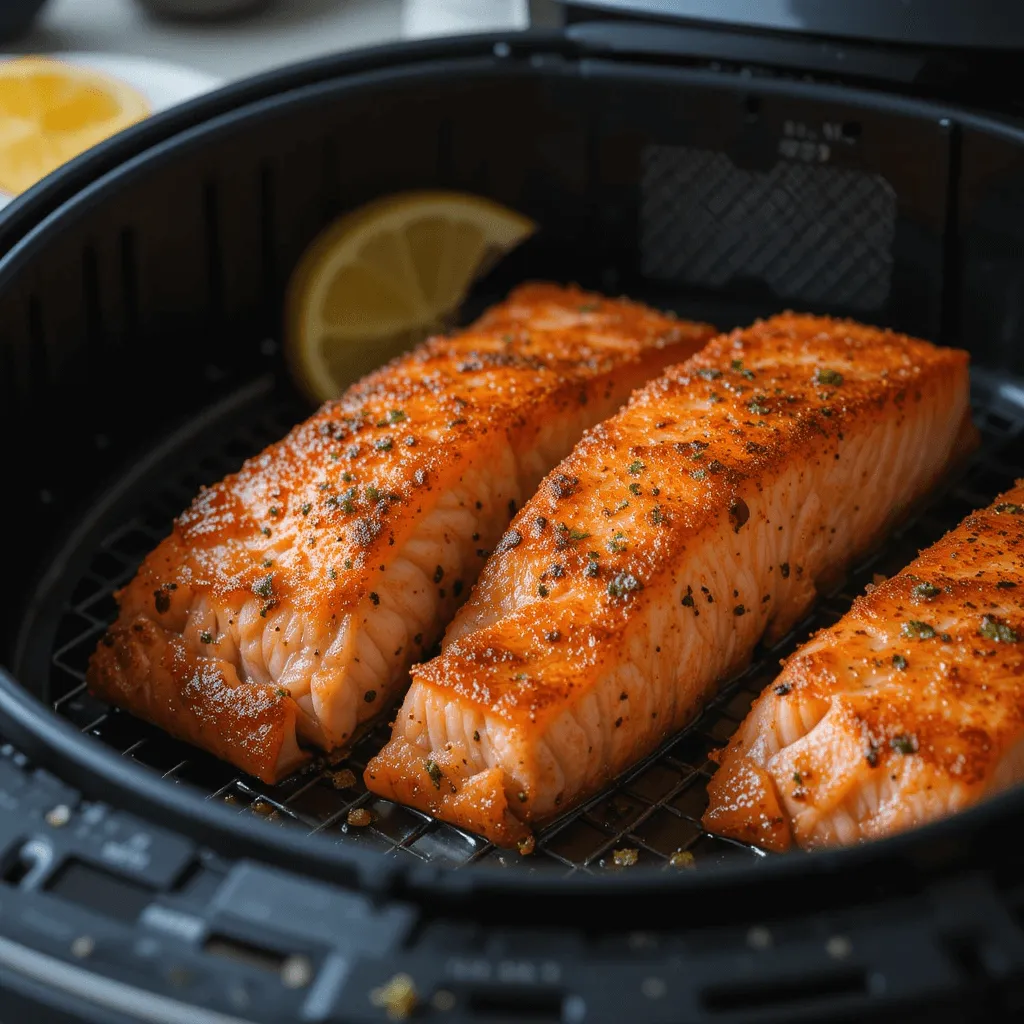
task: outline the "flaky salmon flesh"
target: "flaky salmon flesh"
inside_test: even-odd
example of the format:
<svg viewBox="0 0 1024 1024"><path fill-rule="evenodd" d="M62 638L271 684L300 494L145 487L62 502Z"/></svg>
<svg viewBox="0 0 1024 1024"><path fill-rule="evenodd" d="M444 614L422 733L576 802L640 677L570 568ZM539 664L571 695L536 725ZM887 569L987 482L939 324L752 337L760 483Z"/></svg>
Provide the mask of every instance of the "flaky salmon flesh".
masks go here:
<svg viewBox="0 0 1024 1024"><path fill-rule="evenodd" d="M721 767L712 779L704 824L711 830L776 850L837 846L885 836L944 817L1024 779L1024 480L973 515L895 576L870 589L838 623L818 633L789 658L781 675L765 690L721 756Z"/></svg>
<svg viewBox="0 0 1024 1024"><path fill-rule="evenodd" d="M700 347L714 332L707 326L683 322L638 305L551 285L524 285L464 333L431 340L369 376L221 482L202 491L118 596L119 616L90 659L90 691L267 781L276 781L308 757L308 747L334 751L350 742L357 729L399 696L411 664L434 647L515 511L588 426L615 412L636 386Z"/></svg>
<svg viewBox="0 0 1024 1024"><path fill-rule="evenodd" d="M392 739L365 771L368 788L508 845L530 848L531 829L593 793L688 722L717 683L746 664L761 636L780 637L809 609L817 590L875 542L907 505L934 485L960 450L971 443L967 353L852 323L785 314L715 339L698 355L646 385L617 416L591 429L516 515L467 602L448 629L439 657L413 668L413 682L395 721Z"/></svg>

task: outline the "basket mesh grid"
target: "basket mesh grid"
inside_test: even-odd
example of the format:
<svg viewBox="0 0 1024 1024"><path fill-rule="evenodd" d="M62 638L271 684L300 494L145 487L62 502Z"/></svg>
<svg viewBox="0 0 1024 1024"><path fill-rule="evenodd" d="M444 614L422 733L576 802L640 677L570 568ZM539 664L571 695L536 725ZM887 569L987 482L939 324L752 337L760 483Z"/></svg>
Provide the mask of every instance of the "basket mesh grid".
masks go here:
<svg viewBox="0 0 1024 1024"><path fill-rule="evenodd" d="M522 857L418 812L376 797L363 787L361 770L390 734L383 724L362 739L345 761L303 772L273 787L238 773L234 768L90 697L84 684L87 659L116 611L112 593L130 579L143 556L166 535L173 517L188 503L201 485L236 469L244 458L284 435L300 414L286 401L271 413L264 404L259 415L232 436L217 435L207 456L147 495L134 513L112 524L70 594L58 626L51 662L51 694L56 712L84 731L174 783L190 785L246 814L258 815L271 827L293 827L397 857L412 857L454 867L484 860L528 871L595 872L618 869L616 851L628 851L626 859L668 870L736 858L755 861L764 855L755 848L707 834L698 822L706 804L706 784L714 768L707 754L728 739L754 699L775 675L780 661L812 631L836 621L875 574L894 574L929 544L1024 473L1024 422L994 413L987 394L977 396L975 416L984 441L966 471L940 492L876 554L850 574L844 586L821 601L812 615L777 646L758 652L750 668L727 685L694 723L588 803L564 815L539 834L534 856ZM349 824L349 813L360 808L369 812L370 824Z"/></svg>

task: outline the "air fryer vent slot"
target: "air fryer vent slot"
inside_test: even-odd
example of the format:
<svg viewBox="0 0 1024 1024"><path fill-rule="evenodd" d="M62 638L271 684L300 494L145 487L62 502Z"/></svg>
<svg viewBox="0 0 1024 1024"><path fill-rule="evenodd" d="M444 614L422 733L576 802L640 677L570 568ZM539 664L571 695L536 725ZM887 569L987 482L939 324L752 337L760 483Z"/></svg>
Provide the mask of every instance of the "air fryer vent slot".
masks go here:
<svg viewBox="0 0 1024 1024"><path fill-rule="evenodd" d="M881 175L821 164L779 162L767 171L739 169L725 153L681 146L654 145L641 151L641 272L650 279L720 290L750 279L764 284L777 298L809 305L870 311L882 308L889 295L893 264L892 249L897 217L897 193Z"/></svg>

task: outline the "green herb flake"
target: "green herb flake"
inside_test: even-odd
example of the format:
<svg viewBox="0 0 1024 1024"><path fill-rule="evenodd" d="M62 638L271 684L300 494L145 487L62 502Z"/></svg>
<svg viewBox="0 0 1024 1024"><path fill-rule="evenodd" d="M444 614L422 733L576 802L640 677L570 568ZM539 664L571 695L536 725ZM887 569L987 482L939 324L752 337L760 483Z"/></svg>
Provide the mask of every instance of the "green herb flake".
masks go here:
<svg viewBox="0 0 1024 1024"><path fill-rule="evenodd" d="M634 482L629 485L629 491L634 495L639 497L642 493L642 488L638 483Z"/></svg>
<svg viewBox="0 0 1024 1024"><path fill-rule="evenodd" d="M819 368L816 372L814 379L815 385L832 386L839 386L843 384L844 378L842 374L835 370L826 368Z"/></svg>
<svg viewBox="0 0 1024 1024"><path fill-rule="evenodd" d="M546 598L549 593L547 586L543 583L538 583L537 589L538 595L542 598Z"/></svg>
<svg viewBox="0 0 1024 1024"><path fill-rule="evenodd" d="M708 381L716 380L722 377L722 371L714 368L701 368L696 371L696 376Z"/></svg>
<svg viewBox="0 0 1024 1024"><path fill-rule="evenodd" d="M440 785L443 775L440 767L434 760L429 758L424 760L424 769L435 789L440 789Z"/></svg>
<svg viewBox="0 0 1024 1024"><path fill-rule="evenodd" d="M200 642L204 644L208 644L212 643L214 639L213 634L209 631L204 630L200 634Z"/></svg>
<svg viewBox="0 0 1024 1024"><path fill-rule="evenodd" d="M665 518L664 513L660 507L655 507L650 514L650 518L652 523L657 526L664 524Z"/></svg>
<svg viewBox="0 0 1024 1024"><path fill-rule="evenodd" d="M894 668L900 671L906 671L908 666L908 660L902 655L897 653L892 656L892 664Z"/></svg>
<svg viewBox="0 0 1024 1024"><path fill-rule="evenodd" d="M766 396L757 395L753 400L749 402L747 407L752 414L760 416L766 415L771 412L770 406L764 404L767 400Z"/></svg>
<svg viewBox="0 0 1024 1024"><path fill-rule="evenodd" d="M345 570L351 570L353 566L352 559L349 558L344 560L343 566Z"/></svg>
<svg viewBox="0 0 1024 1024"><path fill-rule="evenodd" d="M328 569L327 574L330 580L335 580L337 577L337 570L333 567Z"/></svg>
<svg viewBox="0 0 1024 1024"><path fill-rule="evenodd" d="M271 536L271 531L269 527L265 526L261 528L261 532L264 536L269 537Z"/></svg>
<svg viewBox="0 0 1024 1024"><path fill-rule="evenodd" d="M365 488L364 492L366 500L372 503L376 503L380 497L380 491L374 486L370 485Z"/></svg>
<svg viewBox="0 0 1024 1024"><path fill-rule="evenodd" d="M936 637L936 631L930 624L917 620L909 620L902 625L901 630L901 634L907 638L921 640L927 640Z"/></svg>
<svg viewBox="0 0 1024 1024"><path fill-rule="evenodd" d="M630 593L643 589L643 584L633 575L627 572L623 572L618 574L609 582L607 590L609 596L617 598L624 597Z"/></svg>
<svg viewBox="0 0 1024 1024"><path fill-rule="evenodd" d="M803 780L802 775L798 772L794 772L792 778L794 783L799 786L803 785Z"/></svg>
<svg viewBox="0 0 1024 1024"><path fill-rule="evenodd" d="M626 550L627 546L624 532L618 531L613 535L612 539L607 542L606 546L611 553L619 553Z"/></svg>
<svg viewBox="0 0 1024 1024"><path fill-rule="evenodd" d="M286 698L290 696L289 691L283 688L279 687L275 689L275 695L281 698Z"/></svg>
<svg viewBox="0 0 1024 1024"><path fill-rule="evenodd" d="M705 469L701 468L699 469L691 470L690 473L691 478L697 481L702 481L706 479L707 473Z"/></svg>
<svg viewBox="0 0 1024 1024"><path fill-rule="evenodd" d="M403 422L407 419L406 413L400 409L392 409L389 413L389 419L392 424Z"/></svg>
<svg viewBox="0 0 1024 1024"><path fill-rule="evenodd" d="M273 583L274 579L273 574L269 574L256 582L252 587L252 592L256 595L263 598L269 598L273 591Z"/></svg>
<svg viewBox="0 0 1024 1024"><path fill-rule="evenodd" d="M639 475L645 468L645 464L641 460L637 459L632 461L627 468L628 474L635 476Z"/></svg>
<svg viewBox="0 0 1024 1024"><path fill-rule="evenodd" d="M578 307L578 312L583 313L589 313L597 311L599 307L598 304L592 303L584 304Z"/></svg>
<svg viewBox="0 0 1024 1024"><path fill-rule="evenodd" d="M1008 624L993 616L985 615L982 619L982 623L979 631L982 636L994 642L1003 643L1016 643L1020 640L1017 631Z"/></svg>
<svg viewBox="0 0 1024 1024"><path fill-rule="evenodd" d="M346 483L351 483L354 478L352 473L348 471L344 471L342 475L342 481Z"/></svg>
<svg viewBox="0 0 1024 1024"><path fill-rule="evenodd" d="M917 601L928 601L938 596L942 592L939 588L928 582L924 582L913 586L911 593L913 598Z"/></svg>
<svg viewBox="0 0 1024 1024"><path fill-rule="evenodd" d="M918 748L917 738L911 735L902 734L894 737L890 740L890 746L893 750L902 755L909 755L917 752Z"/></svg>
<svg viewBox="0 0 1024 1024"><path fill-rule="evenodd" d="M578 542L588 538L592 535L589 532L581 530L577 528L571 528L569 531L569 539L574 542Z"/></svg>
<svg viewBox="0 0 1024 1024"><path fill-rule="evenodd" d="M374 448L379 451L388 451L392 449L393 445L393 439L390 437L378 438L374 443Z"/></svg>
<svg viewBox="0 0 1024 1024"><path fill-rule="evenodd" d="M308 515L312 508L312 504L310 502L306 502L302 504L300 510L302 515L304 516Z"/></svg>
<svg viewBox="0 0 1024 1024"><path fill-rule="evenodd" d="M1014 503L1005 502L996 505L994 511L999 514L1024 515L1024 506Z"/></svg>

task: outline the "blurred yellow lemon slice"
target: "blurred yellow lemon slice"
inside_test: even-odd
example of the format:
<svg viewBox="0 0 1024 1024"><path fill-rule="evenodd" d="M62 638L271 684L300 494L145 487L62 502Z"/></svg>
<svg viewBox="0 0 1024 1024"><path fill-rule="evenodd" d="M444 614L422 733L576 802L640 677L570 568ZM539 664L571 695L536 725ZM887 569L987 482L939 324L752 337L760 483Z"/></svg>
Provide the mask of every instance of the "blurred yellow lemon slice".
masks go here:
<svg viewBox="0 0 1024 1024"><path fill-rule="evenodd" d="M52 59L28 57L0 62L0 190L15 196L61 165L97 143L147 116L149 109L146 99L130 86L101 72Z"/></svg>
<svg viewBox="0 0 1024 1024"><path fill-rule="evenodd" d="M290 281L286 317L286 350L294 374L318 402L339 395L348 384L447 325L475 280L536 230L534 222L490 200L467 194L433 191L403 193L375 201L340 218L319 235L304 255Z"/></svg>

